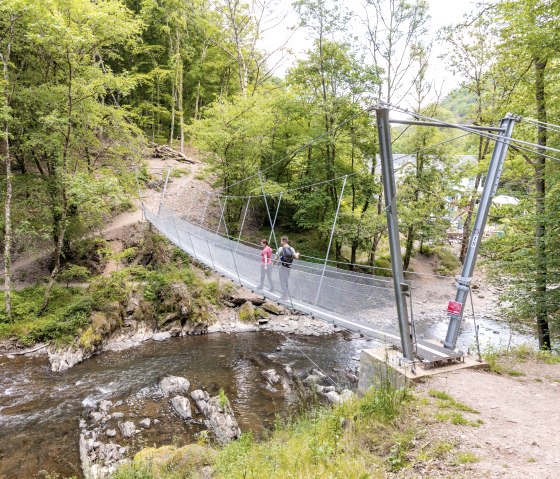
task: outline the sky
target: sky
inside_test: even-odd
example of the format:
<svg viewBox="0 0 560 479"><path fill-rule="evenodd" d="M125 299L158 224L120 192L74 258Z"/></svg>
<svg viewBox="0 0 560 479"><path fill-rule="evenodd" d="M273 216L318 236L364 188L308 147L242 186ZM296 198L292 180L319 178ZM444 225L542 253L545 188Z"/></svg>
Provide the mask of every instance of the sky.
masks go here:
<svg viewBox="0 0 560 479"><path fill-rule="evenodd" d="M477 0L427 0L430 8L429 32L428 37L435 40L439 29L445 26L456 24L462 20L464 15L476 9ZM438 57L444 52L445 47L435 42L432 51L428 76L429 80L433 82L435 88L444 95L460 84L460 78L454 77L450 72L446 71L445 62ZM271 51L279 47L290 35L289 27L297 23L297 17L293 10L291 1L280 0L276 16L281 17L287 15L283 22L266 33L262 45L266 50ZM310 47L310 42L306 37L306 33L303 29L299 29L291 37L287 47L292 51L292 55L279 64L275 72L279 76L283 77L291 65L299 58L304 57L304 51ZM362 0L345 0L341 2L353 11L360 12ZM274 56L271 60L271 64L279 60L280 56ZM351 29L355 32L359 30L356 28Z"/></svg>

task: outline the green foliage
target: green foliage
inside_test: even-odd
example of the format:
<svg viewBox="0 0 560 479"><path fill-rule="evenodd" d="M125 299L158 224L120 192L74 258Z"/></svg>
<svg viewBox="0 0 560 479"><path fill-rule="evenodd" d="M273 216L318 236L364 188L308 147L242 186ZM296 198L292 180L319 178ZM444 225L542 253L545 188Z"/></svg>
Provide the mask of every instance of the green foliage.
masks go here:
<svg viewBox="0 0 560 479"><path fill-rule="evenodd" d="M0 314L0 337L6 338L15 337L23 344L30 345L37 342L50 341L63 343L71 341L89 322L89 317L94 305L94 301L89 295L83 295L83 288L62 288L54 286L52 300L44 314L37 318L37 316L42 304L44 292L44 287L32 287L13 293L12 321L8 321L4 314Z"/></svg>
<svg viewBox="0 0 560 479"><path fill-rule="evenodd" d="M58 276L59 280L66 283L68 288L70 281L83 281L88 280L91 276L89 269L83 266L68 264L61 271Z"/></svg>
<svg viewBox="0 0 560 479"><path fill-rule="evenodd" d="M462 451L464 452L460 452L456 455L455 464L458 465L473 463L479 462L480 458L472 452L470 451Z"/></svg>
<svg viewBox="0 0 560 479"><path fill-rule="evenodd" d="M502 349L489 346L483 351L483 358L489 366L490 371L498 374L518 377L526 374L515 368L520 364L529 360L540 361L549 364L560 364L560 355L556 352L545 350L536 350L531 346L526 344L522 344L511 348L504 348Z"/></svg>
<svg viewBox="0 0 560 479"><path fill-rule="evenodd" d="M438 406L441 408L449 408L465 412L479 414L479 411L478 411L463 403L457 401L445 392L432 389L428 391L429 396L439 399Z"/></svg>
<svg viewBox="0 0 560 479"><path fill-rule="evenodd" d="M396 388L387 378L379 382L375 387L373 387L365 394L360 406L361 412L365 417L375 417L382 421L392 421L397 417L403 404L407 401L411 399L410 391L406 388L400 389Z"/></svg>
<svg viewBox="0 0 560 479"><path fill-rule="evenodd" d="M225 410L227 407L229 402L224 390L221 387L218 393L219 401L219 405L222 410Z"/></svg>

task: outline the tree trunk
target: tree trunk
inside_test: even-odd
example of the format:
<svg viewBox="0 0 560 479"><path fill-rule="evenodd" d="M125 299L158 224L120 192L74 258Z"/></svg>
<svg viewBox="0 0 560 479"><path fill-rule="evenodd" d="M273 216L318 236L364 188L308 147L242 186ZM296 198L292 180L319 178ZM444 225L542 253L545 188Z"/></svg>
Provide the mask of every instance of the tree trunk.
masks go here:
<svg viewBox="0 0 560 479"><path fill-rule="evenodd" d="M409 267L412 254L413 250L414 238L415 234L414 227L410 226L407 233L405 253L403 261L403 267L404 271L407 271Z"/></svg>
<svg viewBox="0 0 560 479"><path fill-rule="evenodd" d="M184 155L184 119L183 96L183 63L181 60L180 65L179 77L178 94L178 106L180 129L180 152Z"/></svg>
<svg viewBox="0 0 560 479"><path fill-rule="evenodd" d="M45 292L44 301L38 315L42 315L48 306L50 299L51 292L60 269L62 252L64 247L68 207L68 201L66 187L66 181L67 163L73 124L72 120L74 103L73 98L73 84L74 72L69 52L67 52L68 78L67 105L68 109L67 122L67 126L62 157L62 168L57 164L55 167L55 181L60 188L61 192L61 208L60 221L54 255L54 266Z"/></svg>
<svg viewBox="0 0 560 479"><path fill-rule="evenodd" d="M9 134L10 136L10 125L9 118L6 116L4 127L4 139L6 178L5 213L4 242L5 242L4 255L4 264L5 312L9 321L11 318L11 257L12 235L11 210L12 192L12 177L10 147ZM8 70L11 52L11 44L13 33L13 23L11 23L6 52L2 56L4 88L4 105L7 111L9 104L9 74ZM5 114L8 115L8 110Z"/></svg>
<svg viewBox="0 0 560 479"><path fill-rule="evenodd" d="M546 187L545 156L539 156L535 162L536 211L535 245L536 249L536 315L539 346L542 349L550 349L551 345L548 319L547 296L547 274L546 241L545 237L546 231L545 221L546 207L545 201ZM537 112L537 120L546 124L547 118L545 91L545 78L546 60L535 59L535 88ZM538 145L547 146L547 129L543 126L538 126ZM538 152L545 153L540 148Z"/></svg>

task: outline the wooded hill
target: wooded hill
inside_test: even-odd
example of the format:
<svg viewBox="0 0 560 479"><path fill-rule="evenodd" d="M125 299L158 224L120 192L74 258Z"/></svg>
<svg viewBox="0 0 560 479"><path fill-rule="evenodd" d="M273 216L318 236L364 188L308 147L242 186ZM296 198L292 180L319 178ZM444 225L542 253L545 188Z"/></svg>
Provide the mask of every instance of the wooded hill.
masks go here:
<svg viewBox="0 0 560 479"><path fill-rule="evenodd" d="M406 2L371 0L356 12L326 0L298 0L293 3L299 26L309 36L309 50L280 78L275 76L276 62L288 53L285 46L274 52L263 50L260 39L282 19L280 0L50 0L4 0L0 5L0 56L2 72L0 121L5 174L2 178L4 247L7 318L10 314L10 257L38 247L53 249L51 285L64 266L93 246L85 238L117 210L128 207L135 189L134 166L140 164L147 141L173 144L180 152L190 142L208 153L211 169L224 193L238 195L262 191L257 172L262 171L266 192L304 187L283 197L279 222L284 229L302 231L325 245L340 192L339 176L350 175L335 233L334 259L375 266L382 256L385 231L380 182L376 173L377 143L373 115L364 114L364 108L380 100L401 105L436 118L493 124L509 111L538 120L538 128L524 123L516 127L515 137L557 147L560 119L558 86L560 3L543 0L503 0L482 5L462 22L439 32L437 41L446 43L445 63L461 80L461 88L441 103L426 71L433 61L428 31L428 6L425 0ZM537 320L540 344L549 348L548 323L558 321L560 306L559 280L560 172L557 161L512 148L503 175L503 191L521 200L492 214L503 226L504 236L488 240L483 250L498 281L503 281L512 318ZM493 145L488 139L470 136L447 142L458 133L411 127L395 130L393 150L416 156L415 165L398 185L406 267L419 243L445 244L448 225L446 198L455 197L464 213L463 257L470 233L477 193ZM229 201L227 213L233 229L244 202ZM457 169L457 155L475 154L477 165ZM459 179L476 178L473 191L458 191ZM308 186L321 181L329 181L321 187Z"/></svg>

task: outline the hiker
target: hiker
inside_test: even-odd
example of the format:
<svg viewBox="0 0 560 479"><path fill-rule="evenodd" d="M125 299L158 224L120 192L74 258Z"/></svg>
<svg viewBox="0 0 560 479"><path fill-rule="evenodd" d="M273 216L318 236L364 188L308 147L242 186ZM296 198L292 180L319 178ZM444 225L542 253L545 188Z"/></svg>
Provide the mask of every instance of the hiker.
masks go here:
<svg viewBox="0 0 560 479"><path fill-rule="evenodd" d="M273 264L272 259L272 254L273 252L266 239L262 239L260 243L263 249L260 254L260 265L261 269L260 276L260 281L259 285L256 289L263 290L264 286L265 274L268 280L271 292L274 292L274 285L272 279L272 268Z"/></svg>
<svg viewBox="0 0 560 479"><path fill-rule="evenodd" d="M291 299L290 296L288 285L293 260L298 258L299 254L290 246L288 237L284 236L281 239L281 247L277 251L275 261L280 263L279 270L279 278L282 291L281 300Z"/></svg>

